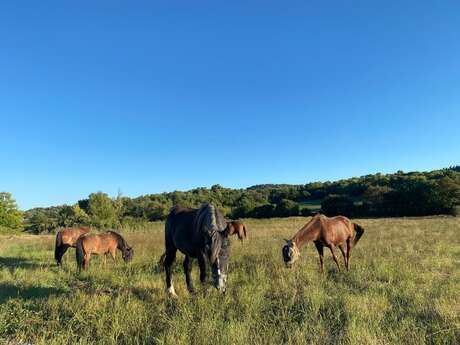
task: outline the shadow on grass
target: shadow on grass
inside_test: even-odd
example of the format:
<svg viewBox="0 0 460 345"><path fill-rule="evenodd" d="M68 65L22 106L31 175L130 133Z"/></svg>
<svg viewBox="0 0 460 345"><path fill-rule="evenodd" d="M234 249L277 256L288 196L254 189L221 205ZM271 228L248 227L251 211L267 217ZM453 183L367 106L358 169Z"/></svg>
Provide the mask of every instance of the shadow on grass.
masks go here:
<svg viewBox="0 0 460 345"><path fill-rule="evenodd" d="M363 294L368 288L368 281L363 280L359 280L359 278L350 271L342 270L340 272L336 270L338 269L332 270L333 269L327 271L327 279L330 279L343 288L344 287L348 288L348 292L354 294Z"/></svg>
<svg viewBox="0 0 460 345"><path fill-rule="evenodd" d="M10 269L22 268L25 269L36 269L42 267L43 265L38 264L27 259L22 258L18 257L0 257L0 267L6 267Z"/></svg>
<svg viewBox="0 0 460 345"><path fill-rule="evenodd" d="M66 292L60 288L46 287L35 286L25 287L19 287L12 284L6 283L0 283L0 304L4 303L8 300L12 298L31 299L40 299L47 298L52 295L60 295Z"/></svg>

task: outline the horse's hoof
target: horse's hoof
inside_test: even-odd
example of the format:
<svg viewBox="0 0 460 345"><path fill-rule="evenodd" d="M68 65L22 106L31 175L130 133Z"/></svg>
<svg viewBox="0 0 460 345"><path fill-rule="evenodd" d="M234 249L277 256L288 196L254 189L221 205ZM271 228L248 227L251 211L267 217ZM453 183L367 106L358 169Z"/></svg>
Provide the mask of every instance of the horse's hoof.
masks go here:
<svg viewBox="0 0 460 345"><path fill-rule="evenodd" d="M168 288L167 289L167 293L169 297L177 298L178 297L173 286L172 286Z"/></svg>

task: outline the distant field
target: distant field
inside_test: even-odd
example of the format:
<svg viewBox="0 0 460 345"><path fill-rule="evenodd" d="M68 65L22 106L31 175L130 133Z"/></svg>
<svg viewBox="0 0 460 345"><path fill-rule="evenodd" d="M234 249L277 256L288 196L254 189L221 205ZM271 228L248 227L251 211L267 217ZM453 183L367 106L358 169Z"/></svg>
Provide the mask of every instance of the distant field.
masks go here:
<svg viewBox="0 0 460 345"><path fill-rule="evenodd" d="M319 211L321 208L321 200L310 200L312 201L308 201L299 203L299 207L301 210L306 208L313 212Z"/></svg>
<svg viewBox="0 0 460 345"><path fill-rule="evenodd" d="M437 218L357 220L367 231L351 255L351 272L337 272L328 251L326 255L326 272L322 277L318 272L317 255L313 245L303 248L300 264L291 269L284 268L281 258L282 238L290 236L309 219L297 217L287 219L247 220L250 240L242 245L233 239L228 292L223 296L210 287L192 296L186 290L182 267L182 255L179 255L173 278L179 298L173 301L165 296L163 276L155 265L163 250L162 223L153 224L151 231L126 233L128 241L135 249L135 258L130 265L109 261L105 269L97 258L92 260L89 271L76 276L74 250L69 250L65 257L65 271L58 271L53 260L54 237L50 236L1 236L0 241L0 344L213 344L274 344L460 344L460 218L442 217ZM194 262L195 287L199 286L197 274L198 268Z"/></svg>

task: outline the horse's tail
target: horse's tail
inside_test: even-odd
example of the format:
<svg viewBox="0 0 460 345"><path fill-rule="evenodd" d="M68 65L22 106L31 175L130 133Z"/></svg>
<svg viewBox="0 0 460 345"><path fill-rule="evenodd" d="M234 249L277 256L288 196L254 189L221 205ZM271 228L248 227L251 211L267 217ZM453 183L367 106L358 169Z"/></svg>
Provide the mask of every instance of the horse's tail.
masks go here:
<svg viewBox="0 0 460 345"><path fill-rule="evenodd" d="M55 247L55 259L58 265L60 264L62 255L61 254L61 248L63 244L62 237L62 233L63 232L59 231L56 236Z"/></svg>
<svg viewBox="0 0 460 345"><path fill-rule="evenodd" d="M243 224L243 229L244 237L247 241L247 229L245 224Z"/></svg>
<svg viewBox="0 0 460 345"><path fill-rule="evenodd" d="M159 266L161 273L164 269L164 267L166 256L166 252L162 254L158 262L158 266Z"/></svg>
<svg viewBox="0 0 460 345"><path fill-rule="evenodd" d="M82 241L83 243L83 236L79 237L76 243L76 257L77 267L79 271L83 268L84 260L84 251Z"/></svg>
<svg viewBox="0 0 460 345"><path fill-rule="evenodd" d="M355 223L353 223L354 228L355 232L355 236L353 240L353 248L356 245L362 236L364 232L364 228L359 225Z"/></svg>

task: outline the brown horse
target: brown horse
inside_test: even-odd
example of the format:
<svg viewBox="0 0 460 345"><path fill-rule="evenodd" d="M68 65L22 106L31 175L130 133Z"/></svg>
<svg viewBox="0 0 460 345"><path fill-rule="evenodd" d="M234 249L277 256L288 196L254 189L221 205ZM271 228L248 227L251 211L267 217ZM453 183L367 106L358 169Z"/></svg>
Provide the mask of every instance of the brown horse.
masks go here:
<svg viewBox="0 0 460 345"><path fill-rule="evenodd" d="M122 256L125 262L127 262L131 260L134 254L133 250L126 242L121 235L114 231L107 231L106 233L98 234L93 234L82 236L77 240L76 247L76 256L77 266L79 270L87 270L89 263L91 254L104 255L104 265L106 262L106 256L109 252L115 261L116 256L116 250L118 249L122 252Z"/></svg>
<svg viewBox="0 0 460 345"><path fill-rule="evenodd" d="M227 230L228 236L234 235L236 234L237 235L239 240L243 242L243 239L247 239L247 229L244 223L238 220L234 220L230 221L227 221Z"/></svg>
<svg viewBox="0 0 460 345"><path fill-rule="evenodd" d="M78 228L67 228L62 230L58 232L56 236L55 247L55 259L58 266L62 266L62 258L65 253L69 247L75 248L76 246L77 239L81 236L88 233L90 229L86 227L80 227Z"/></svg>
<svg viewBox="0 0 460 345"><path fill-rule="evenodd" d="M315 244L319 255L320 265L320 272L323 272L323 248L328 247L339 270L340 270L339 264L335 252L335 247L338 246L343 255L346 269L349 269L350 250L355 246L365 231L360 225L353 223L347 218L343 216L338 216L330 218L320 214L317 214L289 240L284 240L287 242L282 251L284 262L289 267L300 257L300 250L302 246L311 241Z"/></svg>

